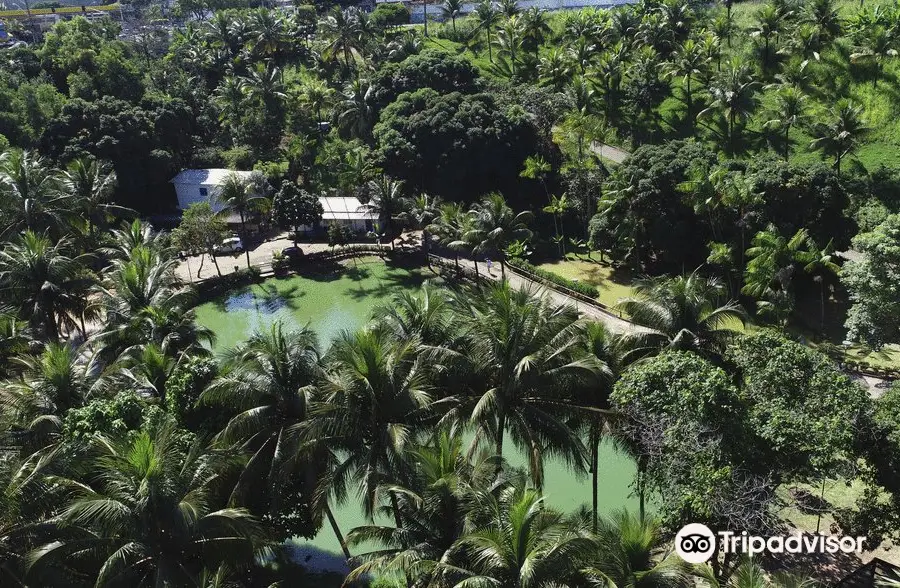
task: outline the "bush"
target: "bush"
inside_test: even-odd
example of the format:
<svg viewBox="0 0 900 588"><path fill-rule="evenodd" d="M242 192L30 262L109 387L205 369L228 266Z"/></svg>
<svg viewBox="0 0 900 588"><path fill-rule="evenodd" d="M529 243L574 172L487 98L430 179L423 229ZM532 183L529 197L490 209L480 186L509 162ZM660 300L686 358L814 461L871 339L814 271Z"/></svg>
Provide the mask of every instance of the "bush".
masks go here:
<svg viewBox="0 0 900 588"><path fill-rule="evenodd" d="M197 285L198 296L202 300L237 287L260 281L260 270L255 267L248 268L244 268L232 273L221 276L215 276L207 279Z"/></svg>
<svg viewBox="0 0 900 588"><path fill-rule="evenodd" d="M507 263L512 266L526 271L531 273L545 281L567 288L587 297L594 299L598 298L599 292L595 286L571 280L549 271L544 270L536 267L526 261L515 259L510 259Z"/></svg>
<svg viewBox="0 0 900 588"><path fill-rule="evenodd" d="M409 24L410 20L410 12L408 8L401 3L385 3L378 4L372 13L370 19L372 24L380 28L384 28Z"/></svg>

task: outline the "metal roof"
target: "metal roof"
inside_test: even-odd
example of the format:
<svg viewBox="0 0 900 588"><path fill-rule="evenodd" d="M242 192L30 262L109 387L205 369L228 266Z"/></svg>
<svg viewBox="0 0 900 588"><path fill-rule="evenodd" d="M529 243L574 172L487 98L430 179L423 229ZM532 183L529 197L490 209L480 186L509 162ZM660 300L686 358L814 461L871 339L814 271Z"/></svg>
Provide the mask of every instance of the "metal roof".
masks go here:
<svg viewBox="0 0 900 588"><path fill-rule="evenodd" d="M170 182L174 184L201 185L220 185L229 175L233 173L245 178L250 178L254 172L246 171L240 171L217 168L211 169L187 169L183 170L173 178Z"/></svg>
<svg viewBox="0 0 900 588"><path fill-rule="evenodd" d="M366 211L358 199L353 197L320 197L319 199L324 209L323 220L375 220L379 217L375 213Z"/></svg>

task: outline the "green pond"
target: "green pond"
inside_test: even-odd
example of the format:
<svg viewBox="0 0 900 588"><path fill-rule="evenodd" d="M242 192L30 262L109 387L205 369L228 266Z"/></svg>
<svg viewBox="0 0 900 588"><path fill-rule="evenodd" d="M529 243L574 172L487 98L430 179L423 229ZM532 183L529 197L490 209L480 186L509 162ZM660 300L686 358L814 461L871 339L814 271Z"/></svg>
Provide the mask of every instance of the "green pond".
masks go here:
<svg viewBox="0 0 900 588"><path fill-rule="evenodd" d="M212 329L218 335L214 349L220 351L244 341L253 331L279 320L288 327L308 326L318 334L323 347L343 330L360 328L368 322L374 306L389 302L391 297L402 290L417 290L425 280L435 278L429 270L386 263L376 259L359 259L324 272L281 279L273 278L256 285L229 293L197 307L196 312L199 323ZM608 445L603 445L600 456L599 506L604 514L623 507L636 511L637 501L631 494L630 485L635 473L634 462ZM545 494L551 506L570 512L591 501L591 482L588 476L574 474L561 462L548 461L545 465ZM318 568L340 570L343 564L340 557L329 558L340 553L339 544L329 525L325 524L317 536L310 542L298 541L299 555ZM367 522L358 503L349 502L334 509L339 526L345 532ZM511 449L506 456L512 466L525 467L525 456L513 451L510 441L504 446Z"/></svg>

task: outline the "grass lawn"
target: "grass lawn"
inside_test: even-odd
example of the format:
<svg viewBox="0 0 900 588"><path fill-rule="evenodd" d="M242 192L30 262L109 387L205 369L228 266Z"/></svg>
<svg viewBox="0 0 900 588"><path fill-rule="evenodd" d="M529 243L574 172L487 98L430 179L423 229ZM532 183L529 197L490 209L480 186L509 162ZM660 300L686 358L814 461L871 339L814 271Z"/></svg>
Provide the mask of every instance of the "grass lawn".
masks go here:
<svg viewBox="0 0 900 588"><path fill-rule="evenodd" d="M606 306L612 307L622 298L630 297L633 292L630 284L633 278L626 270L613 269L607 262L600 262L598 258L591 260L584 258L579 258L570 253L565 260L560 260L541 264L536 267L549 271L566 278L596 286L600 293L598 300Z"/></svg>
<svg viewBox="0 0 900 588"><path fill-rule="evenodd" d="M848 359L859 362L868 362L872 367L892 369L900 368L900 345L894 344L890 344L877 351L871 349L860 345L852 345L846 348L845 355Z"/></svg>

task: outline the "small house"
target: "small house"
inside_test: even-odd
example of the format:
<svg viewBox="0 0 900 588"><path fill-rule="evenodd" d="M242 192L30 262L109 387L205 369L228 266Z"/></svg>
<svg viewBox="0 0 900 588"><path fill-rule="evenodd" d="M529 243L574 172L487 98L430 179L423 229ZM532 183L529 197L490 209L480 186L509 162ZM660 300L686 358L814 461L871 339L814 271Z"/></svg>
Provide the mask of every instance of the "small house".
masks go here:
<svg viewBox="0 0 900 588"><path fill-rule="evenodd" d="M179 208L184 211L192 204L205 201L209 202L214 212L220 212L223 207L218 197L219 188L230 174L236 174L248 180L252 177L253 172L214 168L214 169L184 169L170 181L175 187Z"/></svg>

